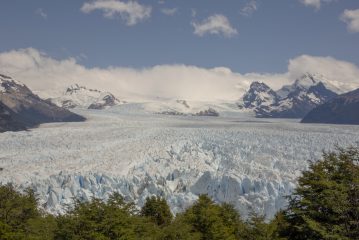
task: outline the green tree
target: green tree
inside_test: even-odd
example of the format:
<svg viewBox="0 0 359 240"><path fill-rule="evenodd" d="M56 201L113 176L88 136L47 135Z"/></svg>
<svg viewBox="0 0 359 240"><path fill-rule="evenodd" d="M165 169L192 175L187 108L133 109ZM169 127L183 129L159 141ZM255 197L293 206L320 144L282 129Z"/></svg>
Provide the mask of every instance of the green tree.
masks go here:
<svg viewBox="0 0 359 240"><path fill-rule="evenodd" d="M191 240L200 240L201 238L201 234L197 232L193 231L192 226L188 223L185 220L185 219L182 214L178 214L174 220L171 224L166 226L161 229L161 235L159 239L160 240L186 240L190 239Z"/></svg>
<svg viewBox="0 0 359 240"><path fill-rule="evenodd" d="M160 197L156 197L152 196L154 197L147 198L145 203L141 210L141 215L147 217L151 218L151 220L159 226L163 226L168 225L170 224L173 218L173 216L167 203L166 200Z"/></svg>
<svg viewBox="0 0 359 240"><path fill-rule="evenodd" d="M66 214L57 218L58 226L58 230L56 233L56 239L86 239L91 240L124 239L128 240L135 239L156 239L154 238L158 232L155 225L145 219L135 215L136 211L133 203L126 203L121 195L115 193L105 202L99 199L93 199L89 202L76 201L74 208Z"/></svg>
<svg viewBox="0 0 359 240"><path fill-rule="evenodd" d="M56 223L53 217L45 214L38 210L38 203L34 193L31 189L27 189L22 193L16 190L13 185L6 185L4 186L0 186L0 239L51 239L53 238L53 232L56 227Z"/></svg>
<svg viewBox="0 0 359 240"><path fill-rule="evenodd" d="M268 222L265 221L265 217L254 212L252 213L251 213L249 218L246 223L246 226L240 235L242 239L251 240L283 240L286 238L280 237L279 238L278 230L278 226L283 223L283 218L281 214L282 213L277 214L275 218L272 221Z"/></svg>
<svg viewBox="0 0 359 240"><path fill-rule="evenodd" d="M357 148L351 147L347 149L339 149L335 152L324 153L322 160L311 163L308 171L303 172L303 176L299 178L298 186L290 198L288 210L284 213L287 222L287 226L281 228L281 235L286 236L290 239L336 239L340 240L351 239L359 239L359 152Z"/></svg>
<svg viewBox="0 0 359 240"><path fill-rule="evenodd" d="M239 239L240 226L244 225L243 224L240 219L238 212L231 206L227 204L221 205L216 204L206 195L201 195L196 203L191 207L184 212L183 216L186 222L192 226L192 231L200 234L200 239L212 240L217 239Z"/></svg>

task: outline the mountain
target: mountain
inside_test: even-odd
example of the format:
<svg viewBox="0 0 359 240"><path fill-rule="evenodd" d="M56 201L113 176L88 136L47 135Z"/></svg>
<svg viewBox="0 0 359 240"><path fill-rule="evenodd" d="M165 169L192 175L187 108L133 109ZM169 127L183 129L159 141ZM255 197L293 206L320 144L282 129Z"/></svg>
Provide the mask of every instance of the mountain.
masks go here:
<svg viewBox="0 0 359 240"><path fill-rule="evenodd" d="M314 108L338 95L330 89L314 75L307 73L297 80L291 85L284 86L276 92L271 89L270 87L263 83L255 82L251 84L250 88L243 97L242 103L238 105L242 108L251 109L255 112L257 117L278 118L301 118Z"/></svg>
<svg viewBox="0 0 359 240"><path fill-rule="evenodd" d="M279 98L277 94L267 85L263 83L255 82L253 82L250 86L250 88L248 92L243 96L243 106L246 108L251 108L251 109L255 108L259 106L268 106L274 104L278 101Z"/></svg>
<svg viewBox="0 0 359 240"><path fill-rule="evenodd" d="M344 124L359 124L359 89L340 95L329 101L315 108L311 111L302 119L301 123L321 123Z"/></svg>
<svg viewBox="0 0 359 240"><path fill-rule="evenodd" d="M10 77L0 74L0 132L23 130L29 127L34 127L42 123L55 122L84 121L85 118L53 104L40 98L36 95L26 86L14 80Z"/></svg>
<svg viewBox="0 0 359 240"><path fill-rule="evenodd" d="M275 91L274 91L267 85L265 83L253 82L250 86L250 88L245 94L242 99L242 102L238 103L239 108L244 109L249 109L253 110L256 114L257 117L264 116L265 116L270 113L271 109L271 106L275 105L279 100L279 97Z"/></svg>
<svg viewBox="0 0 359 240"><path fill-rule="evenodd" d="M26 129L25 124L17 120L13 112L6 106L0 102L0 132L11 131L27 130Z"/></svg>
<svg viewBox="0 0 359 240"><path fill-rule="evenodd" d="M67 88L63 95L59 97L49 99L50 101L58 106L63 107L68 109L75 108L101 109L111 107L123 103L119 100L112 94L108 92L102 92L98 90L90 89L86 88L86 87L76 84Z"/></svg>

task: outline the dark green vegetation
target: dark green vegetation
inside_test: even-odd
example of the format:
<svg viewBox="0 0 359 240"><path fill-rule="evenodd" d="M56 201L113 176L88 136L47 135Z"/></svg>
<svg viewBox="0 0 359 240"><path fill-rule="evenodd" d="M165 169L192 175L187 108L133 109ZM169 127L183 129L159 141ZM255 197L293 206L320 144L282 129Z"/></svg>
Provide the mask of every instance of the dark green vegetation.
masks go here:
<svg viewBox="0 0 359 240"><path fill-rule="evenodd" d="M286 209L278 213L274 219L269 222L264 222L264 217L253 214L247 221L243 220L235 209L229 204L217 204L205 195L200 196L196 203L181 214L173 216L165 200L159 197L149 198L141 210L137 210L133 203L126 202L121 195L114 193L106 203L96 198L89 202L76 201L73 207L66 214L58 216L49 215L39 210L37 201L33 191L27 190L22 193L17 192L12 185L0 186L0 239L60 239L83 239L96 240L119 239L158 239L169 240L182 239L201 240L224 239L232 240L241 239L255 240L298 239L319 239L336 240L359 239L359 148L349 148L339 149L335 152L324 153L322 160L310 164L309 170L304 172L298 183L298 187L289 198L289 205Z"/></svg>

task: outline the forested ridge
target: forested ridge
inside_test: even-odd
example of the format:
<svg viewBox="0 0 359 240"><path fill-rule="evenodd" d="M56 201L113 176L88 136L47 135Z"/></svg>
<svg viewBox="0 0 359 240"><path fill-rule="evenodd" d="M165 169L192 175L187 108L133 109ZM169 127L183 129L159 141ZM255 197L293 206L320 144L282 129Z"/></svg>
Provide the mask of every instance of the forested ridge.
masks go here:
<svg viewBox="0 0 359 240"><path fill-rule="evenodd" d="M67 239L105 240L120 239L156 239L170 240L181 239L202 240L223 239L236 240L246 239L250 240L283 239L325 239L336 240L359 239L359 147L352 147L344 149L339 148L332 152L324 152L321 160L310 162L309 167L298 180L298 185L294 192L288 197L289 205L277 214L270 222L265 221L265 217L252 213L248 219L243 219L232 205L226 203L218 204L205 195L201 195L193 205L180 214L173 216L166 201L160 197L147 198L145 205L138 210L132 202L126 202L120 194L114 192L106 202L99 199L93 199L87 203L76 200L73 206L69 208L65 214L55 216L48 214L39 208L35 193L30 189L19 193L14 185L6 185L0 186L0 239L8 240L13 239L54 239L58 240Z"/></svg>

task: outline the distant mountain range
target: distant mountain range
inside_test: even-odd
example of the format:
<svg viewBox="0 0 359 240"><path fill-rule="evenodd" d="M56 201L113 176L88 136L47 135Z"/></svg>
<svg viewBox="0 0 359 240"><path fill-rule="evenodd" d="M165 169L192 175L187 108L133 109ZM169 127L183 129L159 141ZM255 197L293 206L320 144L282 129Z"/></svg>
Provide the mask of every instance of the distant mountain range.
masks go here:
<svg viewBox="0 0 359 240"><path fill-rule="evenodd" d="M42 123L55 122L80 121L84 121L85 118L40 98L36 95L26 86L14 80L10 77L0 74L0 132L23 130L32 127L34 127Z"/></svg>
<svg viewBox="0 0 359 240"><path fill-rule="evenodd" d="M276 92L266 84L258 82L253 82L248 90L237 104L240 110L253 111L256 117L263 118L302 118L304 123L326 123L359 124L359 90L340 95L336 94L342 92L337 86L320 75L307 73L296 80L293 84L284 86ZM44 100L37 96L25 85L7 76L0 74L0 132L23 130L36 126L42 123L74 121L82 121L86 119L68 110L74 108L97 109L104 109L125 103L116 98L113 94L80 86L76 84L67 88L61 96ZM170 102L155 102L146 104L147 110L158 114L199 116L220 116L219 111L237 111L222 103L189 103L183 99Z"/></svg>
<svg viewBox="0 0 359 240"><path fill-rule="evenodd" d="M252 83L249 90L245 94L242 99L237 105L242 109L249 109L255 111L256 117L269 118L302 118L314 108L332 99L338 94L328 88L326 84L319 75L315 75L307 73L297 80L291 85L284 86L277 91L272 90L270 87L263 83L255 82Z"/></svg>
<svg viewBox="0 0 359 240"><path fill-rule="evenodd" d="M359 124L359 89L352 91L338 96L319 106L315 108L311 111L302 119L302 123L320 123L343 124Z"/></svg>
<svg viewBox="0 0 359 240"><path fill-rule="evenodd" d="M76 108L99 109L103 109L124 103L116 98L114 95L108 92L103 92L98 90L90 89L86 88L85 86L81 86L77 84L71 86L66 89L62 96L54 98L51 98L48 100L60 107L67 108L67 109Z"/></svg>

